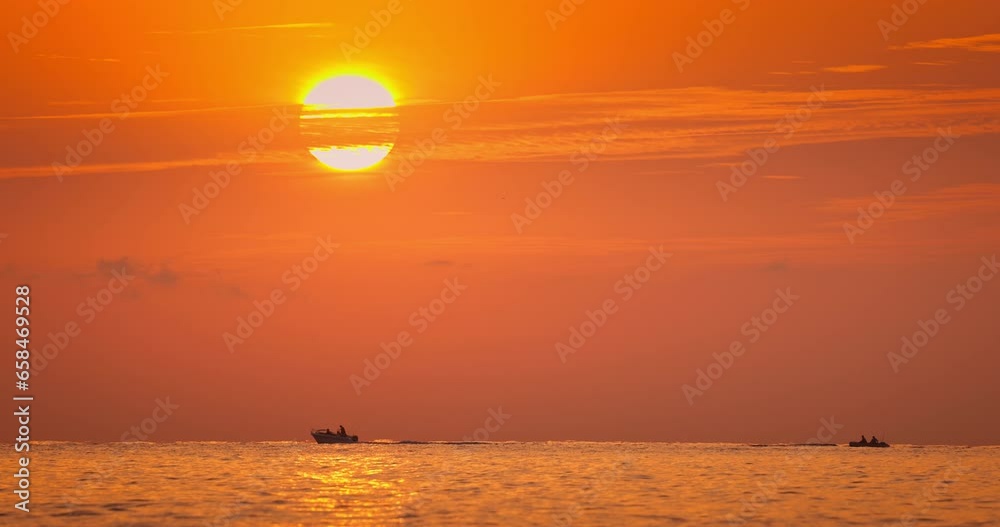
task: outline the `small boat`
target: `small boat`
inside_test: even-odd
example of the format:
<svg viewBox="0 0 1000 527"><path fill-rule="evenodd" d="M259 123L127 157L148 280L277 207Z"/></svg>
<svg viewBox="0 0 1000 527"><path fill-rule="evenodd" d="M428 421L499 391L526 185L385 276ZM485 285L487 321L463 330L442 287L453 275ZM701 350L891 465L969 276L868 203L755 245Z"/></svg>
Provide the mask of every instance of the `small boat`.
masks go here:
<svg viewBox="0 0 1000 527"><path fill-rule="evenodd" d="M358 443L358 435L349 435L332 431L328 428L326 429L317 429L311 430L311 434L317 443L323 444L344 443Z"/></svg>
<svg viewBox="0 0 1000 527"><path fill-rule="evenodd" d="M855 441L849 443L849 447L857 447L880 448L886 448L891 446L888 443L884 442L865 442Z"/></svg>

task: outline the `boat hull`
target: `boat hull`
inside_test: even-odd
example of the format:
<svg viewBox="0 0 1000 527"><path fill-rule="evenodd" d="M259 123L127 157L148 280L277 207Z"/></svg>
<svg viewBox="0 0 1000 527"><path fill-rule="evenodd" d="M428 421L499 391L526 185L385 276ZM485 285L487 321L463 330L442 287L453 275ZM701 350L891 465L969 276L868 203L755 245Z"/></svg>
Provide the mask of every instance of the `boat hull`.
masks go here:
<svg viewBox="0 0 1000 527"><path fill-rule="evenodd" d="M358 442L358 436L355 435L351 436L343 436L335 434L328 434L324 432L311 432L311 434L316 441L321 444L333 444L356 443Z"/></svg>
<svg viewBox="0 0 1000 527"><path fill-rule="evenodd" d="M884 442L876 443L868 443L854 442L850 442L848 447L871 448L888 448L890 445Z"/></svg>

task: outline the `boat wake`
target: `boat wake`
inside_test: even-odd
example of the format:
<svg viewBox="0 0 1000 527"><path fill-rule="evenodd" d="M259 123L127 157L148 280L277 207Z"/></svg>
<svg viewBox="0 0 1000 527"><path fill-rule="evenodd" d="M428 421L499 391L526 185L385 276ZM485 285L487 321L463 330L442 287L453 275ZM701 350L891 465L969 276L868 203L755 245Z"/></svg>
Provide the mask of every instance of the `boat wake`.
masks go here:
<svg viewBox="0 0 1000 527"><path fill-rule="evenodd" d="M831 443L781 443L777 444L750 444L749 447L835 447L838 445Z"/></svg>
<svg viewBox="0 0 1000 527"><path fill-rule="evenodd" d="M391 445L395 444L402 445L487 445L502 444L503 442L469 441L429 441L401 440L378 439L370 441L364 441L361 443L374 444L384 444Z"/></svg>

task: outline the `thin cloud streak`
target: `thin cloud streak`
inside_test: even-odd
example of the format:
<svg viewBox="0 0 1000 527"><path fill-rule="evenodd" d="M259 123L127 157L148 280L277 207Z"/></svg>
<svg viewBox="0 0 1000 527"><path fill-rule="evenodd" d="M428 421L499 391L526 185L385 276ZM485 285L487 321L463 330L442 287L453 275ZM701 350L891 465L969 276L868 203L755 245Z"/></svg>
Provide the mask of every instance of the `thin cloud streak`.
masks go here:
<svg viewBox="0 0 1000 527"><path fill-rule="evenodd" d="M193 30L161 30L151 31L146 34L152 35L199 35L236 32L250 32L260 30L289 30L327 28L335 27L335 25L330 23L292 23L288 24L261 25L229 27L205 29Z"/></svg>
<svg viewBox="0 0 1000 527"><path fill-rule="evenodd" d="M805 110L813 91L734 90L719 88L688 88L677 89L550 95L482 103L475 116L464 123L460 134L451 132L449 140L435 147L434 162L568 162L570 156L591 144L616 119L623 125L620 136L600 154L602 158L621 161L648 160L713 160L717 163L740 159L747 149L758 147L775 138L783 147L936 136L939 128L950 127L961 136L1000 133L1000 89L990 88L971 90L938 89L824 90L827 101L819 108L809 110L809 116L792 135L775 125L789 114ZM233 157L234 146L222 152L206 145L201 152L184 152L190 159L130 160L119 163L105 157L101 164L77 169L76 174L105 172L148 171L219 163ZM413 151L415 142L437 127L451 131L441 117L443 105L400 108L400 119L411 123L406 134L399 137L394 153L380 169L392 171ZM314 137L303 134L285 145L272 145L256 164L291 164L312 161L305 153ZM153 119L148 127L154 135L158 119L212 112L231 112L268 106L208 108L139 112L132 115ZM51 159L37 165L0 168L0 178L51 175ZM58 121L109 116L103 113L3 118L0 122ZM194 134L217 134L221 131L200 125L190 127ZM355 123L354 130L366 130L363 123Z"/></svg>
<svg viewBox="0 0 1000 527"><path fill-rule="evenodd" d="M901 46L894 46L890 49L899 50L934 49L955 49L968 51L981 52L996 53L1000 52L1000 33L994 33L975 36L954 38L943 38L926 41L911 42Z"/></svg>
<svg viewBox="0 0 1000 527"><path fill-rule="evenodd" d="M996 215L1000 213L997 208L1000 198L1000 184L990 183L972 183L942 188L924 193L899 196L891 207L878 221L887 223L925 220L929 218L953 216L968 216L982 214ZM820 208L824 211L845 213L847 215L856 214L857 208L867 208L874 200L871 195L848 198L834 199Z"/></svg>
<svg viewBox="0 0 1000 527"><path fill-rule="evenodd" d="M889 68L885 65L865 64L857 64L853 65L849 65L823 68L823 71L838 73L864 73L882 70Z"/></svg>

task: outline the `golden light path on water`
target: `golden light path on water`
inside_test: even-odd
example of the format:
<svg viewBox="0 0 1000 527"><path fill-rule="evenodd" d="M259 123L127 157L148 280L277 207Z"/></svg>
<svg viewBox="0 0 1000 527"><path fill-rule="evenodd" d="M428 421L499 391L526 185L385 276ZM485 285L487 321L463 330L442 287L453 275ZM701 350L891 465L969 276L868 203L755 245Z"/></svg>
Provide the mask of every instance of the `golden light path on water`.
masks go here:
<svg viewBox="0 0 1000 527"><path fill-rule="evenodd" d="M31 516L26 525L82 525L100 527L123 525L219 526L296 525L382 526L387 525L457 526L484 525L552 526L779 525L839 526L844 525L993 525L1000 514L1000 447L975 447L894 445L889 449L721 444L591 442L407 443L389 442L325 445L301 441L254 443L221 442L107 443L38 442L32 445ZM0 525L16 525L24 513L9 506L0 510Z"/></svg>
<svg viewBox="0 0 1000 527"><path fill-rule="evenodd" d="M361 75L338 75L320 82L306 95L300 120L303 133L312 142L309 151L321 164L338 171L358 171L373 167L386 158L394 146L394 142L386 139L398 132L398 126L395 122L395 101L391 93L379 82Z"/></svg>

